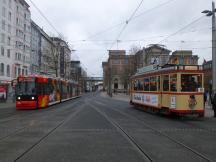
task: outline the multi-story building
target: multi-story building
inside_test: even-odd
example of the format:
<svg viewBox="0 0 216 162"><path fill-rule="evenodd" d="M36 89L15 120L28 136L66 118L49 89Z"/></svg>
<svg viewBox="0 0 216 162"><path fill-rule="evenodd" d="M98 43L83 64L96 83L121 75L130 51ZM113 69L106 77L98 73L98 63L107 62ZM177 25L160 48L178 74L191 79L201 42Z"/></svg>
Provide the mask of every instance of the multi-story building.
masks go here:
<svg viewBox="0 0 216 162"><path fill-rule="evenodd" d="M30 70L31 74L38 74L39 72L39 60L40 52L39 54L41 47L41 29L35 22L31 21L31 49L30 64L31 62L30 66Z"/></svg>
<svg viewBox="0 0 216 162"><path fill-rule="evenodd" d="M70 72L70 77L72 80L79 81L79 79L81 76L81 68L80 61L78 61L72 60L71 62L70 69L71 67Z"/></svg>
<svg viewBox="0 0 216 162"><path fill-rule="evenodd" d="M139 68L143 68L142 67L154 64L156 64L160 66L162 66L168 63L169 59L169 55L171 51L167 49L166 49L164 45L155 44L151 44L146 48L144 48L135 53L135 66L136 72Z"/></svg>
<svg viewBox="0 0 216 162"><path fill-rule="evenodd" d="M70 68L71 64L71 49L69 47L68 43L63 40L63 39L57 37L53 37L51 38L56 47L57 52L58 56L55 58L58 58L58 65L59 69L58 73L60 77L67 79L71 79L70 78L71 71L70 73L71 66Z"/></svg>
<svg viewBox="0 0 216 162"><path fill-rule="evenodd" d="M171 51L167 49L166 49L164 45L154 44L149 45L146 49L145 47L144 60L144 66L147 66L152 64L156 64L160 66L162 66L168 63L169 57L169 55Z"/></svg>
<svg viewBox="0 0 216 162"><path fill-rule="evenodd" d="M208 61L204 61L202 65L203 65L203 70L205 75L204 76L204 86L205 90L210 92L212 89L212 60Z"/></svg>
<svg viewBox="0 0 216 162"><path fill-rule="evenodd" d="M29 10L29 6L25 0L0 0L0 24L1 22L0 29L0 46L1 50L0 55L0 84L4 84L8 87L9 83L15 78L19 75L24 74L28 74L30 66L29 59L30 61L30 42L31 30L30 32L31 27L30 23L31 19L31 15Z"/></svg>
<svg viewBox="0 0 216 162"><path fill-rule="evenodd" d="M193 55L191 50L178 50L174 51L170 57L169 62L167 63L171 64L175 64L190 65L198 65L198 61L199 57L197 55Z"/></svg>
<svg viewBox="0 0 216 162"><path fill-rule="evenodd" d="M109 55L108 62L104 62L102 63L104 74L104 88L108 89L106 90L112 89L112 91L114 90L124 92L128 90L129 80L130 76L134 74L135 73L134 60L134 55L126 55L126 54L125 50L109 50Z"/></svg>

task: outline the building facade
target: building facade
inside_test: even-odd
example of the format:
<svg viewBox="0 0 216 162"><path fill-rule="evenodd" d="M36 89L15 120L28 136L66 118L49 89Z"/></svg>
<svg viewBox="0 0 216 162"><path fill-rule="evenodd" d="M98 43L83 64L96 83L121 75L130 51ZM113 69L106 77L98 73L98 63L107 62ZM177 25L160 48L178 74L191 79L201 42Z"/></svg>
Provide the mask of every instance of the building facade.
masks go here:
<svg viewBox="0 0 216 162"><path fill-rule="evenodd" d="M169 59L169 55L171 51L167 49L166 49L164 45L156 44L151 44L153 45L149 45L146 49L145 47L144 60L144 66L153 65L151 64L156 64L160 66L162 66L168 63Z"/></svg>
<svg viewBox="0 0 216 162"><path fill-rule="evenodd" d="M57 55L53 56L56 57L56 61L55 59L54 62L57 61L57 64L55 66L59 67L55 70L58 70L58 76L62 77L60 78L71 79L70 77L71 71L70 73L71 65L71 49L70 49L68 44L66 43L68 42L66 42L60 38L56 37L53 37L51 38L54 44L56 49Z"/></svg>
<svg viewBox="0 0 216 162"><path fill-rule="evenodd" d="M38 74L39 72L39 58L40 52L39 54L41 47L41 29L35 22L31 21L31 48L30 63L31 63L30 66L30 70L31 74Z"/></svg>
<svg viewBox="0 0 216 162"><path fill-rule="evenodd" d="M206 91L210 92L212 88L212 60L208 61L204 61L202 65L203 65L204 77L204 87Z"/></svg>
<svg viewBox="0 0 216 162"><path fill-rule="evenodd" d="M31 48L30 50L31 27L31 14L29 9L29 5L27 4L25 0L0 0L0 43L1 52L0 53L0 84L7 84L7 91L9 91L11 80L15 79L19 75L24 75L29 74L30 64L30 54Z"/></svg>
<svg viewBox="0 0 216 162"><path fill-rule="evenodd" d="M191 50L176 50L178 51L174 51L171 56L170 55L169 62L167 63L172 64L190 65L198 65L198 61L199 57L197 55L193 55Z"/></svg>
<svg viewBox="0 0 216 162"><path fill-rule="evenodd" d="M147 66L154 64L161 66L162 66L168 63L170 55L169 55L171 51L167 49L166 49L164 45L155 44L151 44L146 48L144 48L135 53L135 61L134 59L135 65L134 64L136 71L141 68Z"/></svg>
<svg viewBox="0 0 216 162"><path fill-rule="evenodd" d="M103 68L104 76L103 80L105 89L114 91L125 92L128 90L129 86L129 77L135 73L134 60L134 55L126 55L126 51L124 50L109 50L109 57L107 62L103 62L102 64Z"/></svg>

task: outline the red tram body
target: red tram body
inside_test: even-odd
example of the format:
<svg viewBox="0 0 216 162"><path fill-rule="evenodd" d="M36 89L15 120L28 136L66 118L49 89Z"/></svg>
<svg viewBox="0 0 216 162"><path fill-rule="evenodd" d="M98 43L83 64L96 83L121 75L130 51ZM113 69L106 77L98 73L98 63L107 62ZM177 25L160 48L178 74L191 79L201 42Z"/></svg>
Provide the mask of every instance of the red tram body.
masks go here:
<svg viewBox="0 0 216 162"><path fill-rule="evenodd" d="M50 105L51 105L75 98L80 96L81 94L80 86L76 82L72 81L66 81L61 79L49 77L39 75L35 75L33 76L20 76L17 78L16 91L16 109L31 109L44 108Z"/></svg>

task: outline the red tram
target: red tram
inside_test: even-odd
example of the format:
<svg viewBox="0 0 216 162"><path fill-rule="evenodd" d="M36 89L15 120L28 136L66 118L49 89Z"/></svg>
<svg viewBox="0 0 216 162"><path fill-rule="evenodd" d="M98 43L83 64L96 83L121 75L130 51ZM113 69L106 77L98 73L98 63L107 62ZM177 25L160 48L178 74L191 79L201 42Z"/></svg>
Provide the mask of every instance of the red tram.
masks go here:
<svg viewBox="0 0 216 162"><path fill-rule="evenodd" d="M81 95L81 88L78 84L78 83L71 81L67 81L55 78L37 75L32 75L34 76L20 76L17 78L16 91L16 109L31 109L44 108L48 106L78 97Z"/></svg>

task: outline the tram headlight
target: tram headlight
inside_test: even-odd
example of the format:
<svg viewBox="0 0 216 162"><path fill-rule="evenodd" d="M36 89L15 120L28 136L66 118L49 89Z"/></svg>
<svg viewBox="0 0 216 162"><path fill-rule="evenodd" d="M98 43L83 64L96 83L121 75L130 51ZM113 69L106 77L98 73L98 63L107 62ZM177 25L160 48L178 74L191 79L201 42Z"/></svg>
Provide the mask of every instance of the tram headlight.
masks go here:
<svg viewBox="0 0 216 162"><path fill-rule="evenodd" d="M18 100L22 99L20 98L22 97L17 97Z"/></svg>
<svg viewBox="0 0 216 162"><path fill-rule="evenodd" d="M36 99L34 98L36 97L31 97L32 100Z"/></svg>

